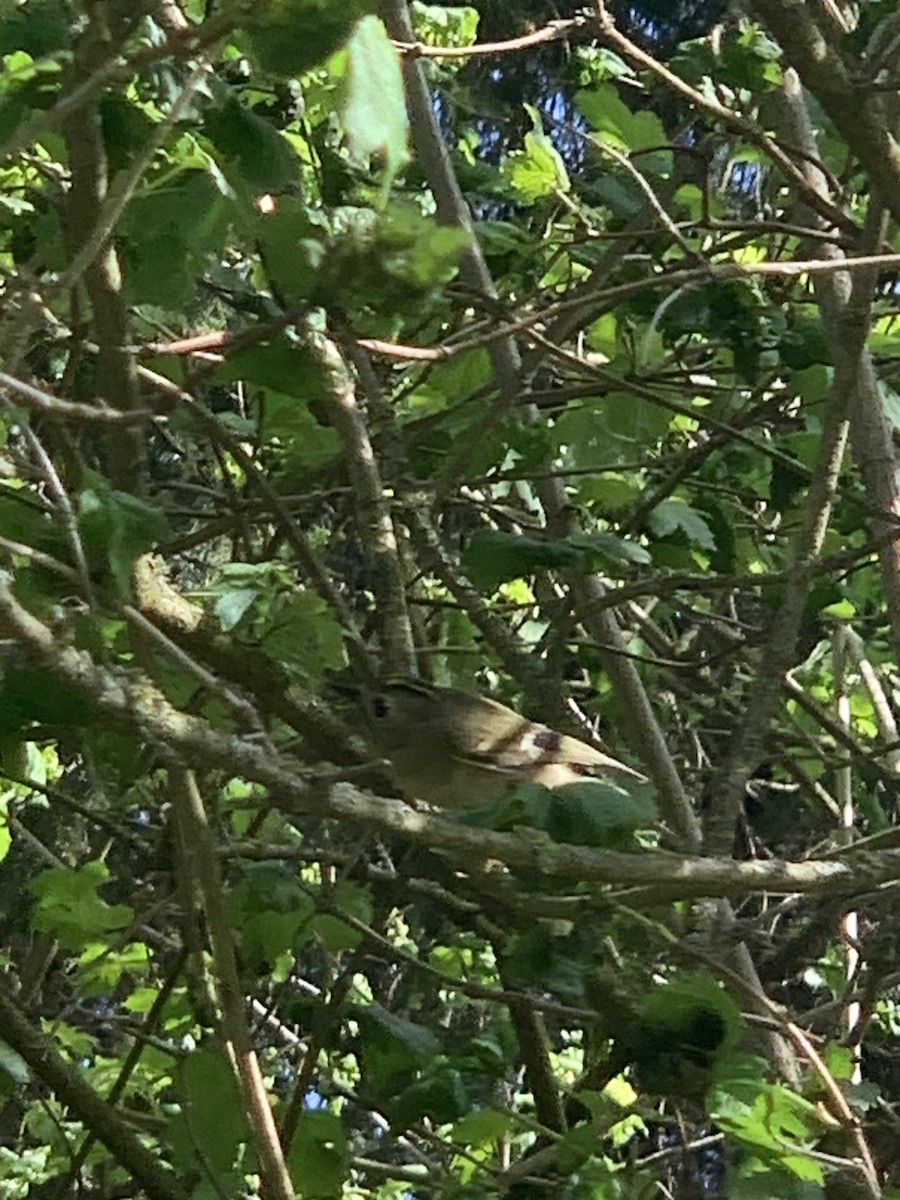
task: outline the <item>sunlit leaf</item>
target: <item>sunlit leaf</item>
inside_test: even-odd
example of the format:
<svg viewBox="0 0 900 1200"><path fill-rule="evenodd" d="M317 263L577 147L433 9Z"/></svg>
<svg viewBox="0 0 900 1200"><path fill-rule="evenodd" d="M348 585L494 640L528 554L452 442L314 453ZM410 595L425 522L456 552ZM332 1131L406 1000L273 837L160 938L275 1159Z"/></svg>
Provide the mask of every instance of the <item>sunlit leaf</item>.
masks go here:
<svg viewBox="0 0 900 1200"><path fill-rule="evenodd" d="M551 197L558 192L568 192L570 187L568 175L563 160L550 139L544 132L540 115L532 106L526 105L532 124L532 130L525 135L523 151L512 151L502 169L515 191L527 203Z"/></svg>
<svg viewBox="0 0 900 1200"><path fill-rule="evenodd" d="M110 871L104 863L96 860L77 868L50 868L37 874L32 881L31 890L36 900L33 921L36 928L52 934L71 950L79 950L89 941L98 937L124 931L133 920L133 909L125 904L109 904L99 894L99 889L110 881Z"/></svg>
<svg viewBox="0 0 900 1200"><path fill-rule="evenodd" d="M373 154L383 154L386 168L385 188L410 156L407 147L407 119L403 85L398 53L387 38L383 24L377 17L368 16L358 23L347 45L349 72L348 93L343 119L351 154L364 163Z"/></svg>

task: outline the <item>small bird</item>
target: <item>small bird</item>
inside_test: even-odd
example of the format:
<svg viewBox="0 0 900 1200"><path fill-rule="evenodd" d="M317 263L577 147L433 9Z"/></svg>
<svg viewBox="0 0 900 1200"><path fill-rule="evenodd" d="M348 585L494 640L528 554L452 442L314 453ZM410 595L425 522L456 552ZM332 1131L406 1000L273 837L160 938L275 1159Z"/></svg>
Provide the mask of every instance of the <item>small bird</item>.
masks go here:
<svg viewBox="0 0 900 1200"><path fill-rule="evenodd" d="M530 782L553 788L610 774L641 781L645 776L592 746L527 719L497 701L452 688L434 687L411 678L387 680L370 699L368 718L374 746L389 760L394 781L405 796L448 808L476 807L494 802L514 783Z"/></svg>

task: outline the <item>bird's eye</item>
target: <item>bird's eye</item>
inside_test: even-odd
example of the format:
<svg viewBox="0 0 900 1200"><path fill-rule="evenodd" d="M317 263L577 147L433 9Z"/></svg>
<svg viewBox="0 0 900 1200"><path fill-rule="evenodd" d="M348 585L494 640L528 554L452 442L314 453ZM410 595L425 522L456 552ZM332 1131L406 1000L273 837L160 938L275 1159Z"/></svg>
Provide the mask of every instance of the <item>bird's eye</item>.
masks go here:
<svg viewBox="0 0 900 1200"><path fill-rule="evenodd" d="M555 752L559 751L562 739L559 733L548 728L541 727L534 730L530 739L533 746L539 749L551 752Z"/></svg>
<svg viewBox="0 0 900 1200"><path fill-rule="evenodd" d="M389 710L389 706L386 700L383 696L377 696L373 698L372 707L373 715L377 718L382 719L388 716Z"/></svg>

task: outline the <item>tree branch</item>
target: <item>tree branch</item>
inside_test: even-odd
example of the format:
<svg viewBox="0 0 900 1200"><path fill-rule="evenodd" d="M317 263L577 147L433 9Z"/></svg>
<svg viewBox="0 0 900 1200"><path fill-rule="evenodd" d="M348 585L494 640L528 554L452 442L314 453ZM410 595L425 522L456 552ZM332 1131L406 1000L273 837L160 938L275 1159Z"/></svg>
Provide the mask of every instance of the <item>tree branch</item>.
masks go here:
<svg viewBox="0 0 900 1200"><path fill-rule="evenodd" d="M221 874L200 792L193 771L182 769L175 773L175 799L183 829L189 838L198 886L207 920L221 1015L221 1035L235 1071L254 1143L260 1160L266 1194L277 1200L294 1200L294 1190L284 1159L272 1111L247 1022Z"/></svg>
<svg viewBox="0 0 900 1200"><path fill-rule="evenodd" d="M106 1148L113 1157L128 1171L152 1200L184 1200L188 1192L173 1171L160 1160L158 1150L148 1148L112 1105L86 1082L80 1073L66 1061L44 1035L31 1024L5 989L0 986L0 1036L20 1055L34 1074Z"/></svg>
<svg viewBox="0 0 900 1200"><path fill-rule="evenodd" d="M855 79L839 50L817 25L805 0L754 0L752 6L785 52L786 58L838 130L883 198L895 220L900 221L900 148L884 108L876 94L868 90L868 80ZM823 212L821 189L813 195L807 183L801 194L819 212Z"/></svg>

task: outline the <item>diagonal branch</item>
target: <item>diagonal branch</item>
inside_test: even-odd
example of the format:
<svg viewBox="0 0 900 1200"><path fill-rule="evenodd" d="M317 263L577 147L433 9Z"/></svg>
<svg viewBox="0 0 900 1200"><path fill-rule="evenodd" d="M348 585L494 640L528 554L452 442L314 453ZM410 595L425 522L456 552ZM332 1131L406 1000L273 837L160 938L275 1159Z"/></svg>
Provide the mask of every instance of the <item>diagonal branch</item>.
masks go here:
<svg viewBox="0 0 900 1200"><path fill-rule="evenodd" d="M839 49L817 24L805 0L755 0L752 6L783 49L787 59L844 138L884 200L895 220L900 221L900 147L879 96L868 85L868 81L855 78ZM802 194L821 213L822 192L813 198L807 185Z"/></svg>
<svg viewBox="0 0 900 1200"><path fill-rule="evenodd" d="M151 1200L182 1200L189 1194L172 1170L161 1162L157 1151L149 1148L110 1103L90 1086L79 1072L65 1060L43 1034L32 1025L5 988L0 987L0 1035L26 1062L36 1078L48 1088L131 1175Z"/></svg>

